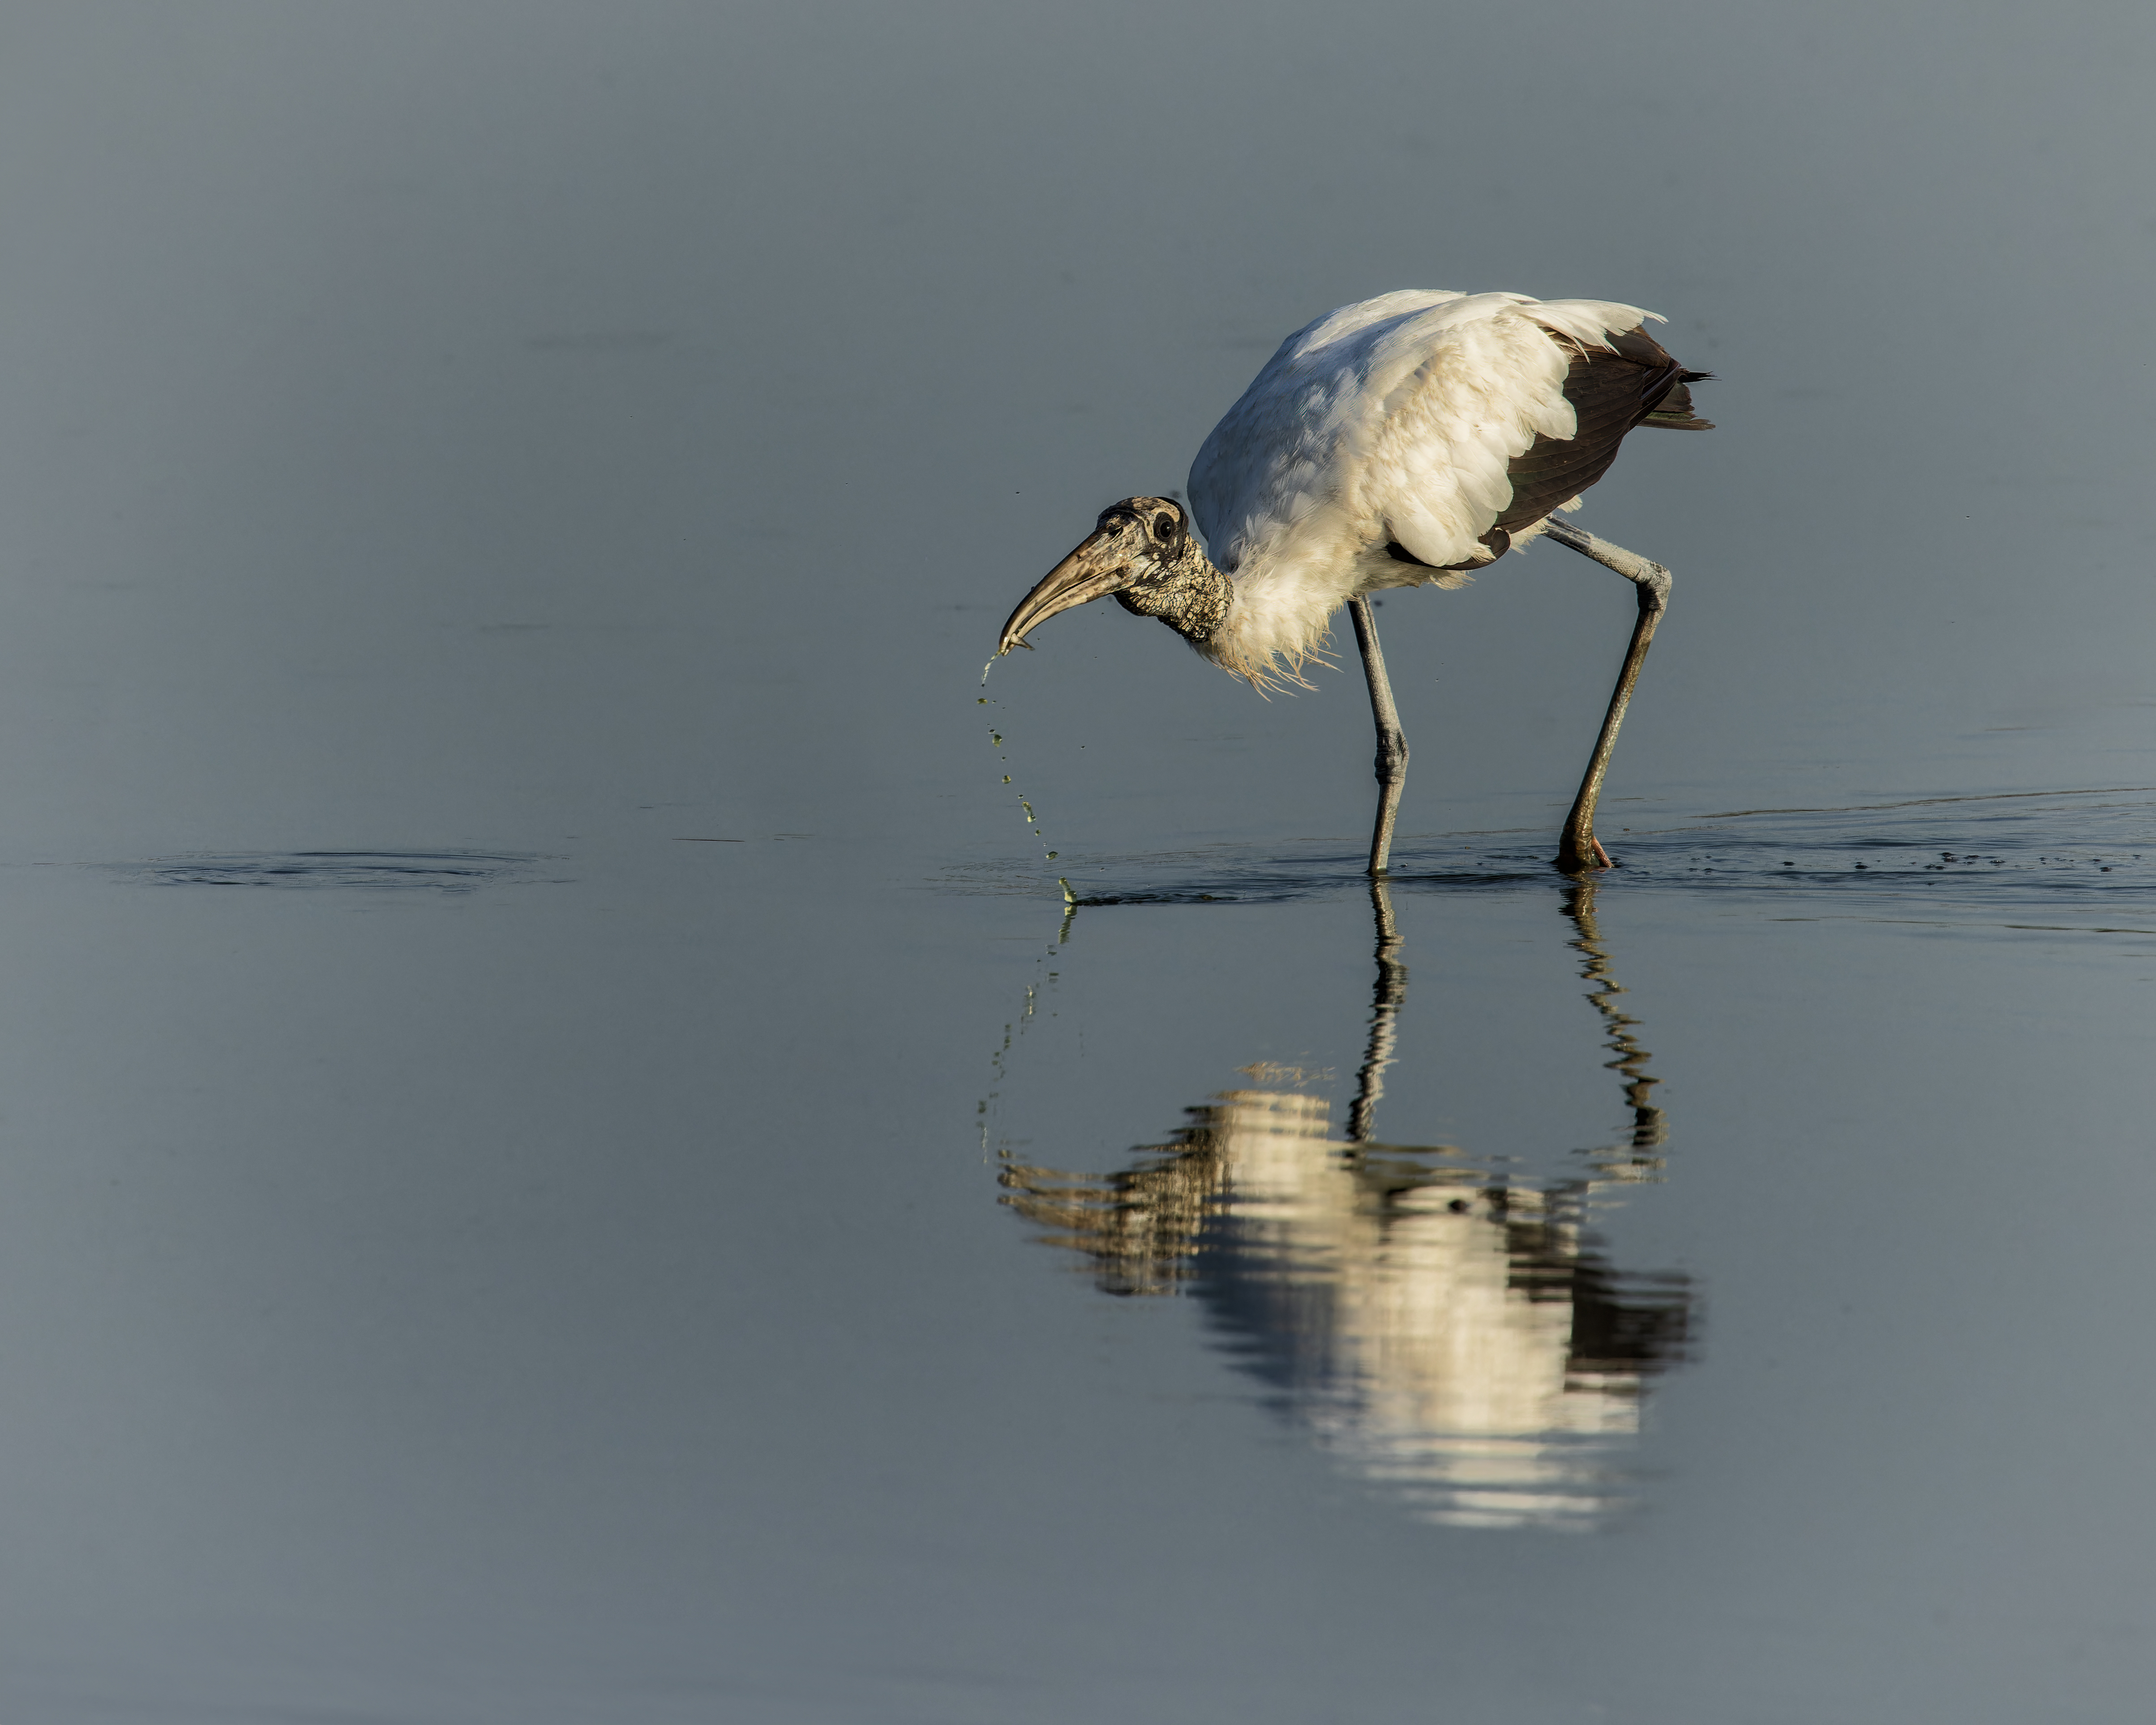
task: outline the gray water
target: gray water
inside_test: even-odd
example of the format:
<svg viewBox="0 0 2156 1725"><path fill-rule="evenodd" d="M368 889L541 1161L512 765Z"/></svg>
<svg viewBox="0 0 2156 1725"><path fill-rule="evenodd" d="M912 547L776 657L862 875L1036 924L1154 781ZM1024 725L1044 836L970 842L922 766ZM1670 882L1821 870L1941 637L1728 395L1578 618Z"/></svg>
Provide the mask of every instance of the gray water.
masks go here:
<svg viewBox="0 0 2156 1725"><path fill-rule="evenodd" d="M1116 8L64 3L0 7L0 500L7 569L0 672L0 1716L34 1724L1255 1721L1661 1725L2141 1720L2156 1676L2156 1393L2144 1265L2156 1096L2156 603L2142 532L2156 27L2142 7ZM1580 519L1678 577L1604 803L1616 870L1583 888L1547 865L1633 611L1625 585L1551 546L1378 613L1414 755L1390 889L1362 880L1371 741L1354 669L1267 704L1111 606L1073 612L977 682L1004 614L1117 496L1164 490L1280 336L1337 303L1408 285L1615 297L1661 310L1717 433L1635 440Z"/></svg>

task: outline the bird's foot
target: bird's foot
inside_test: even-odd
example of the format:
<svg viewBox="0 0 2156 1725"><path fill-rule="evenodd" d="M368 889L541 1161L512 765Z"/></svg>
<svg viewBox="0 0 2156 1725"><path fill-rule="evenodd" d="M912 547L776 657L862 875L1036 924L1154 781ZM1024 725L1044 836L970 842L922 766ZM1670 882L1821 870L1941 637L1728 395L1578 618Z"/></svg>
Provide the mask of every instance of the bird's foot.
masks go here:
<svg viewBox="0 0 2156 1725"><path fill-rule="evenodd" d="M1589 834L1583 845L1575 835L1567 832L1560 844L1560 853L1554 865L1561 872L1577 876L1619 866L1598 839Z"/></svg>

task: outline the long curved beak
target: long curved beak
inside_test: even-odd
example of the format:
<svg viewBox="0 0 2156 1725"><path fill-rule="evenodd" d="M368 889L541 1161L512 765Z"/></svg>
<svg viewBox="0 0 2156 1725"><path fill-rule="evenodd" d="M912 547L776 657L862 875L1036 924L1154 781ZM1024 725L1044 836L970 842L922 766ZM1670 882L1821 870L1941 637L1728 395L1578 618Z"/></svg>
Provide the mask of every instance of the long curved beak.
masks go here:
<svg viewBox="0 0 2156 1725"><path fill-rule="evenodd" d="M1127 565L1108 555L1107 543L1113 536L1097 531L1082 542L1024 597L1004 625L998 649L998 657L1008 653L1014 645L1031 645L1023 639L1032 628L1055 614L1113 593L1126 583Z"/></svg>

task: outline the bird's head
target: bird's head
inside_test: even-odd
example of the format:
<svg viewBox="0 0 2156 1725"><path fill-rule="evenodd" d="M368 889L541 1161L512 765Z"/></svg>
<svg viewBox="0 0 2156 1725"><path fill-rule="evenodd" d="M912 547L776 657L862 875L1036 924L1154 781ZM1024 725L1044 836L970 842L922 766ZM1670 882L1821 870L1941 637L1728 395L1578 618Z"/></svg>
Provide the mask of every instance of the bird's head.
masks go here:
<svg viewBox="0 0 2156 1725"><path fill-rule="evenodd" d="M1172 500L1142 495L1124 500L1102 511L1094 531L1025 596L1004 627L998 656L1025 642L1027 633L1048 617L1112 593L1125 608L1137 614L1158 616L1188 635L1209 634L1225 603L1210 608L1194 588L1194 578L1200 569L1219 578L1191 536L1184 506Z"/></svg>

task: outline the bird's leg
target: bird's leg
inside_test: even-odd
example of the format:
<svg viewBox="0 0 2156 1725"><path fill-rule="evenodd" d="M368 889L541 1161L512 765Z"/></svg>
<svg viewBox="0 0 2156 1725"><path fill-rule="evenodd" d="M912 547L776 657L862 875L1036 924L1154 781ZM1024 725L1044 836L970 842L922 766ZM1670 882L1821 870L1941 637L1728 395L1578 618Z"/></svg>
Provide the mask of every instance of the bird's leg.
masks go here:
<svg viewBox="0 0 2156 1725"><path fill-rule="evenodd" d="M1358 597L1349 601L1349 609L1366 675L1377 737L1375 773L1380 792L1368 872L1373 877L1386 874L1398 807L1404 788L1409 751L1389 685L1373 620L1367 598Z"/></svg>
<svg viewBox="0 0 2156 1725"><path fill-rule="evenodd" d="M1582 873L1592 868L1611 866L1611 860L1594 833L1594 813L1617 735L1652 638L1666 607L1673 578L1667 569L1553 517L1546 523L1547 536L1635 583L1639 611L1630 644L1591 759L1563 829L1556 866L1568 873Z"/></svg>

